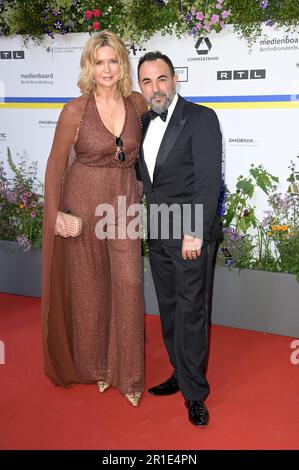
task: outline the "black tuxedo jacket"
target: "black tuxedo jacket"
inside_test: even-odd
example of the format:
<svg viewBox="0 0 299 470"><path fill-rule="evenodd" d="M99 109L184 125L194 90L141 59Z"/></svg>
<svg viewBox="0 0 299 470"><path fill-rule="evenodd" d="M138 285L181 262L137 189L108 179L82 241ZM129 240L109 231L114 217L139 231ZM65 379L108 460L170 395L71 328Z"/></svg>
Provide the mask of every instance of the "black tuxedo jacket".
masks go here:
<svg viewBox="0 0 299 470"><path fill-rule="evenodd" d="M178 100L164 135L157 156L152 183L144 158L142 144L138 162L138 172L143 182L146 199L148 204L190 204L194 211L195 204L203 204L203 239L208 242L215 241L221 234L219 217L217 213L218 203L221 185L222 139L217 116L212 109L189 102L179 96ZM142 116L143 128L143 143L150 121L148 112ZM181 240L168 240L170 244L181 245Z"/></svg>

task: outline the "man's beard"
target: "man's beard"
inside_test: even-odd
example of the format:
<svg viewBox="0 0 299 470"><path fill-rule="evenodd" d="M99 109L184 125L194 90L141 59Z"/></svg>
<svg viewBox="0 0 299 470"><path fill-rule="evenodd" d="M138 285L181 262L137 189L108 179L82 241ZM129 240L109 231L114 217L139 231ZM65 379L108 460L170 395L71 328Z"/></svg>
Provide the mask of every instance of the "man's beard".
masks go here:
<svg viewBox="0 0 299 470"><path fill-rule="evenodd" d="M165 93L159 92L155 92L152 96L148 101L148 105L149 104L151 109L157 113L160 114L167 110L171 104L176 93L176 92L175 88L169 96L168 97ZM165 97L166 99L164 103L159 104L155 102L151 101L156 97Z"/></svg>

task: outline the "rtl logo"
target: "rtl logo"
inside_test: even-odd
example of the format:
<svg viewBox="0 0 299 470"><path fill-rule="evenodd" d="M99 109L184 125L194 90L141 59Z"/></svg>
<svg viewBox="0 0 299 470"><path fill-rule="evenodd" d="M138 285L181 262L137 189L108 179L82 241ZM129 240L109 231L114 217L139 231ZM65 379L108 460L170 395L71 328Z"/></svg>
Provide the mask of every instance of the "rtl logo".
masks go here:
<svg viewBox="0 0 299 470"><path fill-rule="evenodd" d="M25 59L25 55L23 50L18 50L20 51L0 51L0 59L5 60L10 60L14 59L18 60L21 59Z"/></svg>
<svg viewBox="0 0 299 470"><path fill-rule="evenodd" d="M253 69L251 70L235 70L217 71L217 80L238 80L259 79L265 79L266 77L266 69Z"/></svg>

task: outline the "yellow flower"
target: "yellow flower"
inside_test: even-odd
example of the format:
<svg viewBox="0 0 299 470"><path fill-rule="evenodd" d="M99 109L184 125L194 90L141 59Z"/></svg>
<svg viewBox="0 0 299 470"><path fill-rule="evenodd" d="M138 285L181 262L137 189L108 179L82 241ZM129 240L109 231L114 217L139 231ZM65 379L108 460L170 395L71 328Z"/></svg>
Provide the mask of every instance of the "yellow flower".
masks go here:
<svg viewBox="0 0 299 470"><path fill-rule="evenodd" d="M20 204L19 207L19 208L23 209L25 207L24 204Z"/></svg>
<svg viewBox="0 0 299 470"><path fill-rule="evenodd" d="M270 230L268 233L267 231L267 236L271 237L272 236L272 232Z"/></svg>

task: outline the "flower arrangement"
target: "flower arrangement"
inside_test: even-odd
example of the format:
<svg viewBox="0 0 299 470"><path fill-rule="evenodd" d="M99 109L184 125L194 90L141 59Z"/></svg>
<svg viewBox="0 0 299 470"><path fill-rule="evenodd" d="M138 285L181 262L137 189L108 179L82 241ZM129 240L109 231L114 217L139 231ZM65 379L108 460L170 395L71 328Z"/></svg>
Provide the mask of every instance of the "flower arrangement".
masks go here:
<svg viewBox="0 0 299 470"><path fill-rule="evenodd" d="M32 247L40 247L42 236L43 198L43 189L42 185L37 178L37 162L28 164L26 154L20 155L17 165L13 160L10 150L6 149L8 153L7 158L9 168L13 176L8 178L3 166L3 162L0 162L0 237L1 240L17 241L24 251L28 250Z"/></svg>
<svg viewBox="0 0 299 470"><path fill-rule="evenodd" d="M284 194L278 193L278 178L270 174L261 166L251 166L248 177L239 176L236 186L236 191L232 192L225 188L220 206L222 210L223 234L223 240L220 246L217 258L218 264L223 266L292 273L296 275L299 281L299 172L295 172L295 163L291 162L288 193ZM252 202L258 189L263 191L267 196L269 207L265 212L264 217L261 221L257 218L255 207Z"/></svg>
<svg viewBox="0 0 299 470"><path fill-rule="evenodd" d="M185 17L186 27L187 32L193 36L197 36L200 34L205 35L213 30L219 32L225 27L225 23L228 21L231 14L230 10L224 9L226 8L226 4L225 0L219 0L212 2L207 2L204 0L195 1L194 4L187 13Z"/></svg>
<svg viewBox="0 0 299 470"><path fill-rule="evenodd" d="M299 23L299 2L292 0L229 0L97 0L35 0L31 2L25 2L21 0L0 0L0 35L8 35L20 34L26 39L42 40L46 33L52 37L56 34L66 34L70 32L91 32L107 29L119 34L125 41L135 42L139 43L158 32L162 34L175 33L178 37L186 33L195 36L206 35L213 31L219 32L230 22L242 36L251 41L260 35L264 24L270 27L277 26L282 26L288 29L296 27Z"/></svg>
<svg viewBox="0 0 299 470"><path fill-rule="evenodd" d="M37 0L33 2L24 2L21 0L8 0L4 3L0 4L0 35L8 35L19 34L23 36L25 40L32 39L38 42L42 40L45 34L53 38L56 34L60 34L64 35L71 32L94 32L104 29L109 29L121 35L123 30L124 18L124 2L121 0L114 0L113 2L106 0Z"/></svg>

